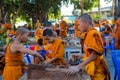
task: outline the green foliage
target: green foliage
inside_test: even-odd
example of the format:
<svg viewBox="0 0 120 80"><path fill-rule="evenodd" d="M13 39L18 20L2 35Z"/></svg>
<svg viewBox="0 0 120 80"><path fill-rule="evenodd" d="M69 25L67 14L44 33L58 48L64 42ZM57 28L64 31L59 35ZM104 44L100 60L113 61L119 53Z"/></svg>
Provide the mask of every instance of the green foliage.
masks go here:
<svg viewBox="0 0 120 80"><path fill-rule="evenodd" d="M6 12L7 14L8 21L9 19L13 19L13 17L16 13L18 9L23 2L24 1L25 1L25 4L24 4L22 9L17 16L18 17L22 19L23 21L24 19L27 20L29 23L30 18L32 18L34 22L35 21L38 19L40 19L41 22L42 20L42 22L46 20L49 16L53 15L54 17L55 18L59 16L60 16L60 9L62 2L67 5L69 1L69 0L4 0L3 2L5 10L5 14Z"/></svg>
<svg viewBox="0 0 120 80"><path fill-rule="evenodd" d="M81 9L83 7L84 10L90 10L94 7L98 6L98 0L71 0L71 4L74 4L74 9ZM74 14L74 11L73 12Z"/></svg>
<svg viewBox="0 0 120 80"><path fill-rule="evenodd" d="M93 14L92 17L95 22L97 20L101 18L100 17L98 14Z"/></svg>
<svg viewBox="0 0 120 80"><path fill-rule="evenodd" d="M71 0L71 4L74 4L74 8L76 9L80 9L82 7L80 6L81 2L82 2L84 6L84 10L88 10L94 7L94 5L95 7L98 2L98 0Z"/></svg>

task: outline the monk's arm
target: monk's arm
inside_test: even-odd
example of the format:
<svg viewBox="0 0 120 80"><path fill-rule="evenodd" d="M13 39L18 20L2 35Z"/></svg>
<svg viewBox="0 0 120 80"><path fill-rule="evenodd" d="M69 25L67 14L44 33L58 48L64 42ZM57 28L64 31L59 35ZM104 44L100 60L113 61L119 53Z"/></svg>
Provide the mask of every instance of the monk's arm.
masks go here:
<svg viewBox="0 0 120 80"><path fill-rule="evenodd" d="M40 54L39 56L39 53L28 49L23 46L20 45L16 47L16 51L20 51L20 52L29 54L35 56L42 58Z"/></svg>
<svg viewBox="0 0 120 80"><path fill-rule="evenodd" d="M91 53L92 54L88 57L89 58L78 65L78 66L82 67L81 66L83 67L92 61L96 59L97 55L98 56L96 51L92 50Z"/></svg>
<svg viewBox="0 0 120 80"><path fill-rule="evenodd" d="M53 58L46 63L52 63L56 61L57 59L58 58Z"/></svg>

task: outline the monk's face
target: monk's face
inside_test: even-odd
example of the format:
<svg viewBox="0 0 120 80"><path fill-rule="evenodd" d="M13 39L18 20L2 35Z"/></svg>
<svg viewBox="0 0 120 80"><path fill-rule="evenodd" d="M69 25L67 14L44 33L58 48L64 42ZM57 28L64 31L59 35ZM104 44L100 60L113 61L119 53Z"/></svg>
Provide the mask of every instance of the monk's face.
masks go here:
<svg viewBox="0 0 120 80"><path fill-rule="evenodd" d="M44 39L49 43L53 43L54 39L55 39L54 36L44 36Z"/></svg>
<svg viewBox="0 0 120 80"><path fill-rule="evenodd" d="M79 30L82 32L86 32L88 30L89 26L90 25L86 22L84 22L80 17L79 22Z"/></svg>
<svg viewBox="0 0 120 80"><path fill-rule="evenodd" d="M37 20L37 23L39 23L39 20Z"/></svg>
<svg viewBox="0 0 120 80"><path fill-rule="evenodd" d="M26 34L21 34L21 42L27 42L29 33L24 33Z"/></svg>

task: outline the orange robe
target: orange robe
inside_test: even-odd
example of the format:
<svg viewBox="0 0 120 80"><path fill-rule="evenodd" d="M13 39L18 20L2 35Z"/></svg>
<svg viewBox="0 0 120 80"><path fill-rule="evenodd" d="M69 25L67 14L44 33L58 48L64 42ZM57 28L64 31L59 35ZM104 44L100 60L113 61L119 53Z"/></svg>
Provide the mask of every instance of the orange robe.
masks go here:
<svg viewBox="0 0 120 80"><path fill-rule="evenodd" d="M34 35L35 35L36 43L38 42L38 39L42 38L42 36L43 30L41 28L37 28Z"/></svg>
<svg viewBox="0 0 120 80"><path fill-rule="evenodd" d="M57 59L54 63L51 64L58 65L65 65L64 54L64 44L62 40L58 39L57 39L51 44L45 45L47 46L46 50L49 51L46 55L46 61L48 61L54 58L58 58Z"/></svg>
<svg viewBox="0 0 120 80"><path fill-rule="evenodd" d="M39 58L35 57L34 57L33 61L32 59L32 64L39 64L40 60ZM39 45L36 45L34 49L34 51L38 51L42 49L41 48ZM34 63L34 59L35 59L35 62L37 63Z"/></svg>
<svg viewBox="0 0 120 80"><path fill-rule="evenodd" d="M106 23L105 29L106 28L101 34L102 38L105 34L109 34L112 33L112 28L109 26L110 25Z"/></svg>
<svg viewBox="0 0 120 80"><path fill-rule="evenodd" d="M6 23L4 25L5 30L6 29L12 28L12 24Z"/></svg>
<svg viewBox="0 0 120 80"><path fill-rule="evenodd" d="M15 36L15 31L13 30L8 30L7 33L7 38L10 39L12 38L8 35L12 35Z"/></svg>
<svg viewBox="0 0 120 80"><path fill-rule="evenodd" d="M95 22L95 27L100 27L100 24L96 23Z"/></svg>
<svg viewBox="0 0 120 80"><path fill-rule="evenodd" d="M0 30L0 35L2 35L2 31L3 32L1 28Z"/></svg>
<svg viewBox="0 0 120 80"><path fill-rule="evenodd" d="M57 26L55 24L54 26L54 31L56 31L57 30Z"/></svg>
<svg viewBox="0 0 120 80"><path fill-rule="evenodd" d="M20 52L16 53L16 54L11 52L10 49L11 44L10 43L6 49L5 60L5 66L3 74L3 80L19 80L21 77L25 69L25 65L23 61L24 55L25 54Z"/></svg>
<svg viewBox="0 0 120 80"><path fill-rule="evenodd" d="M63 38L67 37L68 31L68 24L64 21L63 20L60 24L60 36ZM62 29L62 30L61 31L61 29Z"/></svg>
<svg viewBox="0 0 120 80"><path fill-rule="evenodd" d="M79 20L77 18L75 21L75 37L79 37L80 33L79 32L79 27L78 29L79 25Z"/></svg>
<svg viewBox="0 0 120 80"><path fill-rule="evenodd" d="M117 26L117 28L115 34L115 39L116 39L115 43L115 47L116 49L120 49L120 26Z"/></svg>
<svg viewBox="0 0 120 80"><path fill-rule="evenodd" d="M41 27L41 23L39 22L37 22L36 25L36 27Z"/></svg>
<svg viewBox="0 0 120 80"><path fill-rule="evenodd" d="M102 39L99 32L95 29L93 28L91 28L85 35L83 41L83 48L85 55L83 59L84 60L86 60L91 54L91 50L92 50L96 51L98 55L97 58L86 65L85 68L87 72L91 77L92 80L99 80L97 79L102 80L110 80L110 75L109 74L108 67L104 58L103 55L104 47L103 49Z"/></svg>

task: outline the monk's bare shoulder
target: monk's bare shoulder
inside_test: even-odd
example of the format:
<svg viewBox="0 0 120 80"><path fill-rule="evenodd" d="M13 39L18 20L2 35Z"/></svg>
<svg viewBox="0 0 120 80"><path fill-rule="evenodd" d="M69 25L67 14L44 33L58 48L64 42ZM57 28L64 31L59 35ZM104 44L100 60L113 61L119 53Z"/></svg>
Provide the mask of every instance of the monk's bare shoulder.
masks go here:
<svg viewBox="0 0 120 80"><path fill-rule="evenodd" d="M18 52L20 48L21 50L22 46L23 45L13 43L10 48L10 50L14 53Z"/></svg>

